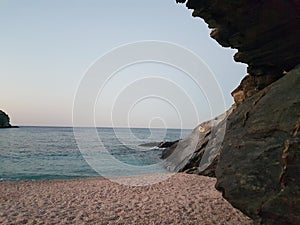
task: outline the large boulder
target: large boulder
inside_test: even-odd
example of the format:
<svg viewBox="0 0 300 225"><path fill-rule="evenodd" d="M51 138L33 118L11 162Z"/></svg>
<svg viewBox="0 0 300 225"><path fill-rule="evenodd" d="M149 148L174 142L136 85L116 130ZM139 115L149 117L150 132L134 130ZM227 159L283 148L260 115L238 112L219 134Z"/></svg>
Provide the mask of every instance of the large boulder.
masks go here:
<svg viewBox="0 0 300 225"><path fill-rule="evenodd" d="M167 148L163 150L162 154L162 158L165 159L165 167L174 172L183 172L190 173L215 177L215 169L217 164L221 146L225 132L226 126L226 120L228 116L232 111L234 107L223 114L211 120L202 123L195 128L190 135L183 139L172 143L172 142L167 143Z"/></svg>
<svg viewBox="0 0 300 225"><path fill-rule="evenodd" d="M300 225L300 66L288 73L283 77L266 88L247 99L230 114L227 121L227 127L225 136L216 170L217 183L216 188L223 192L223 196L235 207L239 209L247 215L262 224L275 225Z"/></svg>

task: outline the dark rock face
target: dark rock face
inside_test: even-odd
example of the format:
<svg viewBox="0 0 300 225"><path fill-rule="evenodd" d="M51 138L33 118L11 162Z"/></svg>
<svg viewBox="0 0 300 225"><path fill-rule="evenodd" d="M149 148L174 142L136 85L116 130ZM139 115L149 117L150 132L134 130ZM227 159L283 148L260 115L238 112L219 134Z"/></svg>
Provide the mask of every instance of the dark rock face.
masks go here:
<svg viewBox="0 0 300 225"><path fill-rule="evenodd" d="M166 141L160 142L157 146L157 147L162 148L168 148L176 144L178 144L176 143L180 140L175 140L177 141Z"/></svg>
<svg viewBox="0 0 300 225"><path fill-rule="evenodd" d="M211 37L223 46L234 48L238 50L234 57L236 61L248 64L247 75L232 93L237 106L233 113L228 117L225 136L216 170L217 183L216 187L223 192L224 197L234 206L255 220L258 224L275 225L293 225L300 224L300 149L299 138L300 128L300 92L299 67L295 68L300 62L300 4L299 0L256 0L250 1L242 0L238 1L202 0L176 0L182 3L186 2L187 8L194 9L193 16L203 18L212 30Z"/></svg>
<svg viewBox="0 0 300 225"><path fill-rule="evenodd" d="M166 159L173 153L176 148L178 144L179 140L178 141L174 143L175 144L169 146L163 150L161 155L161 159Z"/></svg>
<svg viewBox="0 0 300 225"><path fill-rule="evenodd" d="M156 147L161 143L159 142L152 142L148 143L144 143L139 145L139 146L144 147Z"/></svg>
<svg viewBox="0 0 300 225"><path fill-rule="evenodd" d="M226 132L216 172L217 181L216 188L223 192L223 196L234 206L239 209L247 215L263 224L273 225L290 224L300 224L300 67L298 67L271 85L249 98L242 104L238 106L228 118Z"/></svg>
<svg viewBox="0 0 300 225"><path fill-rule="evenodd" d="M8 115L4 112L1 110L0 111L0 128L7 128L11 127L10 123L10 119Z"/></svg>
<svg viewBox="0 0 300 225"><path fill-rule="evenodd" d="M257 92L283 76L284 71L289 71L297 65L300 61L300 45L299 41L300 31L300 2L297 0L258 0L248 1L244 0L234 1L202 0L188 0L186 6L191 9L194 9L193 16L203 18L212 30L211 37L213 38L224 47L231 47L239 50L234 57L236 61L248 64L248 76L232 94L236 102L240 103ZM183 3L187 0L177 0L177 2Z"/></svg>
<svg viewBox="0 0 300 225"><path fill-rule="evenodd" d="M228 115L232 112L233 107L225 113L209 121L204 122L195 128L190 135L186 138L172 143L170 142L167 147L162 153L162 158L165 159L165 165L170 171L177 172L183 172L215 177L215 169L217 164L221 146L225 132L226 124L226 119Z"/></svg>

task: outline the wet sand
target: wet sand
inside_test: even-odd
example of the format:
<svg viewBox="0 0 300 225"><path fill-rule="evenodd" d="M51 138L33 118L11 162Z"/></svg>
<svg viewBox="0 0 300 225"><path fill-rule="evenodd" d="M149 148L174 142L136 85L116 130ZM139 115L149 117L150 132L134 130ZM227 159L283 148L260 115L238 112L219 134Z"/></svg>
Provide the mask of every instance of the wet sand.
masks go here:
<svg viewBox="0 0 300 225"><path fill-rule="evenodd" d="M140 180L152 181L153 184L147 185L142 182L135 186L124 185L102 178L80 179L76 180L44 181L0 182L0 224L96 224L136 224L140 225L163 224L227 225L245 225L252 224L250 219L234 208L228 203L214 187L215 179L201 176L184 174L175 174L168 179L164 180L162 174L135 177L135 181ZM124 180L119 183L126 183L126 178L119 178ZM156 183L154 182L159 179L164 181Z"/></svg>

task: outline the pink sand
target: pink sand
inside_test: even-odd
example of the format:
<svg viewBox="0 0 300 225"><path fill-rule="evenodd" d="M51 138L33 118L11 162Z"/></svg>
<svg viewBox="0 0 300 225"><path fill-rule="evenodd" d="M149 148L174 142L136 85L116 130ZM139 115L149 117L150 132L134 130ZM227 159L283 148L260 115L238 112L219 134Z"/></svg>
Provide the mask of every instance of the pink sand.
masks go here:
<svg viewBox="0 0 300 225"><path fill-rule="evenodd" d="M93 179L86 179L55 181L11 182L0 182L0 224L95 224L135 224L139 225L166 224L225 225L244 225L251 224L251 220L230 205L214 187L215 179L201 176L184 174L176 174L168 179L156 184L141 186L131 186L121 185L106 179L97 178ZM152 175L146 179L156 179L163 175Z"/></svg>

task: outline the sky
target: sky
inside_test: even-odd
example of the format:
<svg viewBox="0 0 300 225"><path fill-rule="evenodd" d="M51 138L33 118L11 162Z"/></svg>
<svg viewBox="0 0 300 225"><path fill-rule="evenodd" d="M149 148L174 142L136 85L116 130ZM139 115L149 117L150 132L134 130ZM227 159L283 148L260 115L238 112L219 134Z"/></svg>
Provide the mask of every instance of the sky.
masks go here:
<svg viewBox="0 0 300 225"><path fill-rule="evenodd" d="M93 126L105 127L110 126L190 128L221 113L234 103L230 94L246 73L246 65L234 62L233 57L236 50L222 47L209 36L210 30L202 19L191 17L192 11L187 9L183 4L176 4L176 0L125 0L44 0L40 1L28 0L21 1L13 0L0 0L0 83L0 108L10 115L12 124L23 126ZM202 77L199 81L201 85L196 85L192 78L178 67L167 63L144 61L120 68L113 74L105 74L101 69L97 71L97 82L110 76L105 85L98 83L92 98L89 89L90 85L92 90L93 82L85 84L87 75L104 56L132 43L143 43L149 41L155 41L190 51L202 60L202 64L192 77ZM176 57L183 67L189 64L188 59L171 50L167 53L161 50L161 54L171 58ZM213 97L216 87L222 95ZM92 102L92 108L86 107L84 102ZM116 61L112 60L111 64L115 66L119 56L116 56ZM129 47L128 54L135 54ZM208 82L212 76L215 83ZM76 100L80 97L82 105ZM79 92L84 85L85 91Z"/></svg>

